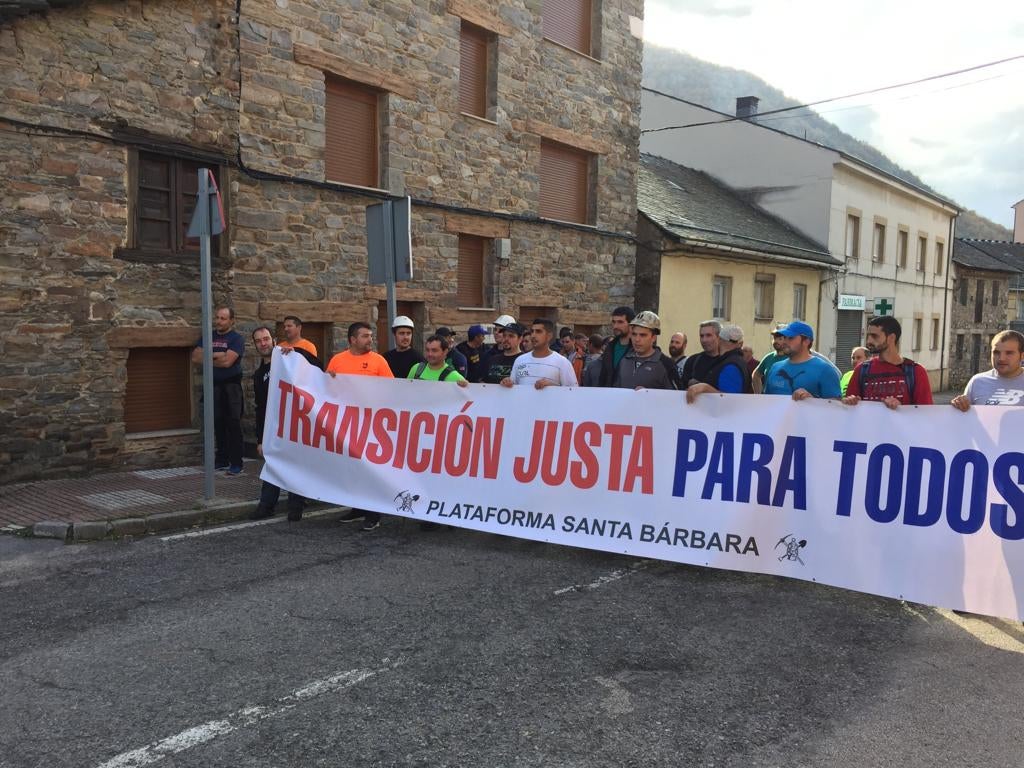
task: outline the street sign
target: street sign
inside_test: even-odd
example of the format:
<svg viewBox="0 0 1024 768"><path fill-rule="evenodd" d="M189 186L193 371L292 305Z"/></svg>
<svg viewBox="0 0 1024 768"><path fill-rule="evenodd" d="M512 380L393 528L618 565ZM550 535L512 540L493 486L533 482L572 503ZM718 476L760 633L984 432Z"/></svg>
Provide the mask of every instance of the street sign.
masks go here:
<svg viewBox="0 0 1024 768"><path fill-rule="evenodd" d="M894 312L894 297L875 297L873 306L874 316L891 316Z"/></svg>
<svg viewBox="0 0 1024 768"><path fill-rule="evenodd" d="M187 232L188 238L195 238L207 235L211 236L221 234L225 228L225 220L221 195L213 173L208 168L199 168L198 172L199 186L196 203Z"/></svg>
<svg viewBox="0 0 1024 768"><path fill-rule="evenodd" d="M851 310L864 311L866 304L864 296L856 295L839 294L838 307L839 310Z"/></svg>
<svg viewBox="0 0 1024 768"><path fill-rule="evenodd" d="M368 263L368 283L373 284L384 284L386 288L388 319L388 328L392 328L397 312L395 286L396 282L411 280L413 276L411 241L411 198L407 196L400 200L387 200L379 204L367 206L366 213Z"/></svg>

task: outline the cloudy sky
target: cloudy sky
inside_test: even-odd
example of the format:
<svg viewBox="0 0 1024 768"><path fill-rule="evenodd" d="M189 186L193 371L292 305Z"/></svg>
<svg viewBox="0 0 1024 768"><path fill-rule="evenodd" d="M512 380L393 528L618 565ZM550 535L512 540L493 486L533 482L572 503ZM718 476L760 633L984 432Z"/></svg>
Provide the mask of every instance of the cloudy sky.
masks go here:
<svg viewBox="0 0 1024 768"><path fill-rule="evenodd" d="M852 0L842 4L825 0L645 0L644 38L657 45L680 49L699 58L754 73L793 98L808 102L944 73L1013 56L1024 55L1024 3L1014 0L973 0L967 3L944 0ZM1011 205L1024 198L1024 59L1002 65L899 90L819 106L816 111L845 131L872 144L939 191L1004 226L1012 226Z"/></svg>

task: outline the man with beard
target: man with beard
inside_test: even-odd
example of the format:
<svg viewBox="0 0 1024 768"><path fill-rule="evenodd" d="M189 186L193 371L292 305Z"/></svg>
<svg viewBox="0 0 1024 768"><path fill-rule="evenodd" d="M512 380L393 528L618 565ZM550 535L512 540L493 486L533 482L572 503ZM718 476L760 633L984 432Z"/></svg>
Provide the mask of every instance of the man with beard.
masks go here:
<svg viewBox="0 0 1024 768"><path fill-rule="evenodd" d="M476 324L469 327L466 340L456 345L455 349L467 359L467 369L466 380L472 383L481 383L486 369L486 359L492 351L483 343L488 331L481 325Z"/></svg>
<svg viewBox="0 0 1024 768"><path fill-rule="evenodd" d="M684 390L693 384L700 383L709 383L708 375L720 353L720 334L722 327L722 323L713 319L702 322L699 327L699 336L702 352L688 357L685 362L681 378Z"/></svg>
<svg viewBox="0 0 1024 768"><path fill-rule="evenodd" d="M500 340L501 348L499 352L491 355L487 358L488 366L483 378L483 383L500 384L503 379L510 377L514 361L523 354L520 350L521 339L526 329L520 324L513 322L504 327Z"/></svg>
<svg viewBox="0 0 1024 768"><path fill-rule="evenodd" d="M244 337L233 330L235 315L233 308L221 305L214 311L212 342L212 363L215 452L215 469L224 470L229 477L243 474L243 441L241 418L244 411L241 361L245 346ZM200 338L191 355L192 364L203 366L202 338Z"/></svg>
<svg viewBox="0 0 1024 768"><path fill-rule="evenodd" d="M687 357L686 354L686 348L688 341L685 333L680 331L673 334L670 339L669 346L669 354L677 368L680 378L681 378Z"/></svg>
<svg viewBox="0 0 1024 768"><path fill-rule="evenodd" d="M256 425L257 453L262 459L263 455L262 444L263 440L274 340L273 335L269 328L262 326L254 330L252 334L253 342L262 362L252 375L256 408ZM279 487L264 480L261 486L260 499L256 508L248 517L253 520L265 519L272 516L281 491ZM287 519L294 522L301 519L305 501L304 497L289 490L287 505ZM292 349L309 363L322 370L322 365L316 356L302 346L295 345Z"/></svg>
<svg viewBox="0 0 1024 768"><path fill-rule="evenodd" d="M424 356L412 346L414 327L413 321L408 316L397 316L395 320L392 329L395 339L396 346L383 355L395 378L406 378L413 366L419 363L425 362Z"/></svg>
<svg viewBox="0 0 1024 768"><path fill-rule="evenodd" d="M854 406L862 400L880 401L891 409L896 409L901 405L932 405L933 401L927 372L921 365L901 355L899 345L901 334L901 324L892 316L883 316L870 319L867 328L866 348L874 357L859 365L850 379L843 402Z"/></svg>
<svg viewBox="0 0 1024 768"><path fill-rule="evenodd" d="M640 311L630 323L631 348L627 351L621 362L615 387L634 389L679 389L678 372L673 361L656 347L657 336L660 331L660 318L652 311Z"/></svg>
<svg viewBox="0 0 1024 768"><path fill-rule="evenodd" d="M714 358L704 374L705 380L692 383L687 390L687 400L692 403L697 395L704 393L715 393L748 394L752 392L748 370L742 349L743 345L743 330L737 325L722 325L719 332L719 355Z"/></svg>
<svg viewBox="0 0 1024 768"><path fill-rule="evenodd" d="M786 347L785 338L778 332L787 325L779 322L772 333L772 345L773 351L763 357L751 376L753 392L758 393L763 392L765 379L772 366L786 358L784 351Z"/></svg>
<svg viewBox="0 0 1024 768"><path fill-rule="evenodd" d="M632 308L621 306L612 310L611 316L612 338L605 346L602 354L597 386L606 387L616 387L620 363L631 346L630 335L630 322L635 318L635 313Z"/></svg>
<svg viewBox="0 0 1024 768"><path fill-rule="evenodd" d="M952 399L951 404L958 409L965 412L973 405L1024 406L1024 370L1021 366L1024 349L1024 335L1017 331L1006 330L994 335L991 344L991 356L993 368L989 371L976 374L970 379L963 393Z"/></svg>
<svg viewBox="0 0 1024 768"><path fill-rule="evenodd" d="M812 354L811 347L814 338L813 329L809 324L799 321L794 321L777 331L785 340L786 359L772 366L765 382L765 394L790 396L795 401L809 398L838 399L841 395L838 370L828 361Z"/></svg>

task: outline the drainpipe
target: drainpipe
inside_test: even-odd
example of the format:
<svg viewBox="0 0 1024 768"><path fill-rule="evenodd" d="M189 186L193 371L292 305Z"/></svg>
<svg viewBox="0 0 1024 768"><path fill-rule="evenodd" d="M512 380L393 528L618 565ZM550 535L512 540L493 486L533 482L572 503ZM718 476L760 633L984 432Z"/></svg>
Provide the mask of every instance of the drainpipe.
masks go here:
<svg viewBox="0 0 1024 768"><path fill-rule="evenodd" d="M942 339L940 351L940 372L939 391L944 391L945 367L945 360L947 348L946 339L946 331L948 323L949 281L953 263L952 256L954 244L954 225L958 214L950 219L949 226L949 232L947 246L947 253L948 261L946 266L945 279L945 285L943 301L943 316Z"/></svg>

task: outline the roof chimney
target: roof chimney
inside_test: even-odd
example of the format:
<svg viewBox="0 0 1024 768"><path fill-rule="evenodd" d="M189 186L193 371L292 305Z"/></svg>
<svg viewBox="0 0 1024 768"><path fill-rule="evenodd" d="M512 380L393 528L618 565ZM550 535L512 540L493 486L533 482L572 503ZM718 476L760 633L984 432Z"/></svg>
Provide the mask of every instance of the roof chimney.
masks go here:
<svg viewBox="0 0 1024 768"><path fill-rule="evenodd" d="M1024 198L1013 206L1014 214L1013 242L1018 243L1024 243Z"/></svg>
<svg viewBox="0 0 1024 768"><path fill-rule="evenodd" d="M757 116L758 110L759 98L754 96L745 96L736 98L736 116L741 119L751 119Z"/></svg>

